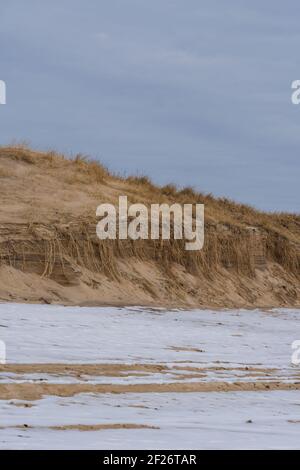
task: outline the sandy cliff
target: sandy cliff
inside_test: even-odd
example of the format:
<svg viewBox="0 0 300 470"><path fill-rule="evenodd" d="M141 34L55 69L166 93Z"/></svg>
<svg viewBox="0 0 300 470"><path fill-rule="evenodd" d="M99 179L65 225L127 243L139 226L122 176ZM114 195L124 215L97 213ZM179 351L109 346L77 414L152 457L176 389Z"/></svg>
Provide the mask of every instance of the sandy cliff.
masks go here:
<svg viewBox="0 0 300 470"><path fill-rule="evenodd" d="M300 306L300 216L289 214L270 214L257 211L249 207L198 193L189 188L179 190L170 184L162 188L154 185L145 177L122 178L111 174L99 164L87 161L80 155L71 161L54 152L42 153L33 151L25 147L1 147L0 155L0 301L33 302L75 304L131 304L173 306L232 307L245 307ZM100 241L96 236L96 207L105 201L117 204L119 195L127 195L130 203L139 202L146 204L162 202L204 203L206 215L204 250L197 252L186 252L181 241Z"/></svg>

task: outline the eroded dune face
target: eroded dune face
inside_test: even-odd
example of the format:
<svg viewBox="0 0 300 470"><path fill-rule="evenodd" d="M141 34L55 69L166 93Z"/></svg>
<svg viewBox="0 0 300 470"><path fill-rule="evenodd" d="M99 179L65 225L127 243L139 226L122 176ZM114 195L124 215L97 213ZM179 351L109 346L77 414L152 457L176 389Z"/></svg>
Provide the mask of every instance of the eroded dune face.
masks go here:
<svg viewBox="0 0 300 470"><path fill-rule="evenodd" d="M112 175L98 163L86 161L81 155L71 161L54 152L43 153L35 152L25 147L0 148L0 299L6 301L75 304L141 304L145 305L221 307L286 306L300 306L300 270L299 266L300 220L298 215L262 213L246 206L200 194L189 188L178 190L173 186L157 187L146 177L121 178ZM205 206L205 241L202 251L186 252L183 240L99 240L96 234L96 209L101 203L117 204L120 195L127 195L129 203L139 202L146 205L166 203L194 204L202 202Z"/></svg>

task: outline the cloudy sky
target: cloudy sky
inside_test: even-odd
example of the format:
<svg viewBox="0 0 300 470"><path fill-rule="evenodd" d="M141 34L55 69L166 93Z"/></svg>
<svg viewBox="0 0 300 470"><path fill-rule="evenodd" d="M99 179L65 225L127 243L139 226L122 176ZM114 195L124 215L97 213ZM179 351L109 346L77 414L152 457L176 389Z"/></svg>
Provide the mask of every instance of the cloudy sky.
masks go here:
<svg viewBox="0 0 300 470"><path fill-rule="evenodd" d="M88 0L0 0L0 78L7 84L7 106L0 106L0 144L24 140L41 149L54 149L73 154L81 152L100 159L111 169L122 174L148 174L157 183L175 182L181 186L192 185L202 191L228 197L268 210L285 210L299 212L300 186L300 106L291 104L291 82L300 78L299 55L300 35L299 24L300 4L295 0L281 2L254 0L250 1L236 0Z"/></svg>

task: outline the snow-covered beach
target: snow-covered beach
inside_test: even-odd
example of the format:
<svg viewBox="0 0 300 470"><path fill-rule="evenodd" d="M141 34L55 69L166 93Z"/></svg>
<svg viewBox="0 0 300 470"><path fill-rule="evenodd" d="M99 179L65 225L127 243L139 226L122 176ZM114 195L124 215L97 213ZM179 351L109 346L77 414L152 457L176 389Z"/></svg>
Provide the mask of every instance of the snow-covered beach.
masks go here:
<svg viewBox="0 0 300 470"><path fill-rule="evenodd" d="M136 308L88 308L39 305L0 304L0 340L6 344L6 365L0 366L0 448L13 448L139 448L299 448L300 420L300 366L292 363L292 343L300 337L300 318L298 310L276 309L268 311L252 310L229 310L225 311L197 310L190 311Z"/></svg>

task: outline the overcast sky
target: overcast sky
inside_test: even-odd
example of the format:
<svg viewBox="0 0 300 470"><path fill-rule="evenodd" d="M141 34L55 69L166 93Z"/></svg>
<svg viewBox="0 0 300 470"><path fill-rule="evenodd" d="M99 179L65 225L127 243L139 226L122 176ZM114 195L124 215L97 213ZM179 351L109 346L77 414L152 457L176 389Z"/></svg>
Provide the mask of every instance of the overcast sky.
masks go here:
<svg viewBox="0 0 300 470"><path fill-rule="evenodd" d="M100 159L111 169L122 174L147 174L157 183L175 182L181 186L192 185L202 191L248 203L263 209L299 211L300 187L300 106L291 104L291 82L300 78L299 52L300 40L299 16L300 6L299 1L243 0L87 0L0 0L0 78L7 84L7 106L0 106L0 144L24 140L41 149L53 149L73 154L81 152Z"/></svg>

